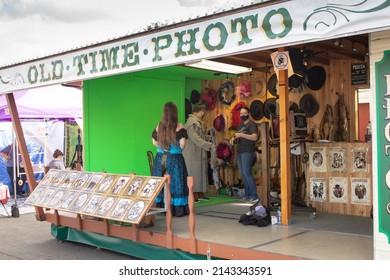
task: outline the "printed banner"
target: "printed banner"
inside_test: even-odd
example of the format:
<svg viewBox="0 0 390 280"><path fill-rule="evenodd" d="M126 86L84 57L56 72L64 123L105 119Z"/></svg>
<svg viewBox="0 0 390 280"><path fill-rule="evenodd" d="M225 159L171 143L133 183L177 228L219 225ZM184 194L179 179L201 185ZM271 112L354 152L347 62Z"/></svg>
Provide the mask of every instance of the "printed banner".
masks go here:
<svg viewBox="0 0 390 280"><path fill-rule="evenodd" d="M250 51L272 48L276 46L291 45L298 42L312 42L354 34L363 30L367 33L380 29L388 25L388 18L390 1L370 1L352 0L348 2L337 0L330 3L326 0L299 0L261 6L255 5L247 9L220 15L212 15L186 25L180 24L162 25L147 32L129 35L119 39L72 51L67 51L57 55L53 55L0 69L0 93L5 93L47 85L114 75L167 66L182 64L212 57L224 56L233 53L244 53Z"/></svg>

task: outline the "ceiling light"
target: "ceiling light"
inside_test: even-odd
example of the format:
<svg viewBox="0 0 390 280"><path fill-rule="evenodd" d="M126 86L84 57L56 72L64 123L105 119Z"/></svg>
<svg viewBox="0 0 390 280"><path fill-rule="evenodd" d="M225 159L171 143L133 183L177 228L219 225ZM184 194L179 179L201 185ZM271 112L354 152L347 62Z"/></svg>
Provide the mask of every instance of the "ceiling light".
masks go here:
<svg viewBox="0 0 390 280"><path fill-rule="evenodd" d="M185 66L203 69L220 72L225 73L238 74L250 72L252 71L252 68L239 66L230 64L223 63L207 60L201 60L194 62L190 63L186 63Z"/></svg>

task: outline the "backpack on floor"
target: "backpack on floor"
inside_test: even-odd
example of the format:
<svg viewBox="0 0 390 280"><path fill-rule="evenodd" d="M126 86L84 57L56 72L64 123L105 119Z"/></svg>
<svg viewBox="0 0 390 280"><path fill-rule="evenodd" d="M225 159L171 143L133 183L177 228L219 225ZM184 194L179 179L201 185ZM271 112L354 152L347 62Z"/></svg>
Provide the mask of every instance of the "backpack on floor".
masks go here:
<svg viewBox="0 0 390 280"><path fill-rule="evenodd" d="M255 205L250 206L250 211L247 212L241 215L238 222L244 225L254 225L258 227L263 227L267 226L272 223L271 222L271 217L269 209L265 206L264 205L266 215L264 216L260 216L256 214L256 206L262 205L258 203L254 204Z"/></svg>

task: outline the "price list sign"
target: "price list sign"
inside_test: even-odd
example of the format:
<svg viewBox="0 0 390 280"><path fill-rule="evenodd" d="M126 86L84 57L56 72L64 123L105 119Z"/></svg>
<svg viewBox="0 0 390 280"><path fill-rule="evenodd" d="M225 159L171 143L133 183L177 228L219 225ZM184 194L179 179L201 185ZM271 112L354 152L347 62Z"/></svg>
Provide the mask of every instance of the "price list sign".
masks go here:
<svg viewBox="0 0 390 280"><path fill-rule="evenodd" d="M359 63L357 64L352 64L351 67L351 79L352 85L363 85L367 84L367 64L365 63Z"/></svg>

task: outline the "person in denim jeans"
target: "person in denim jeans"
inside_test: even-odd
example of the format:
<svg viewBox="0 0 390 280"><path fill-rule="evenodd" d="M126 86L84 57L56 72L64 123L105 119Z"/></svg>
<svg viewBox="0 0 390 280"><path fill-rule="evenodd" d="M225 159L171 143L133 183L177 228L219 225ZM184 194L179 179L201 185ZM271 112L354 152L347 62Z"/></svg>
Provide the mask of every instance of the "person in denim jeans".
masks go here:
<svg viewBox="0 0 390 280"><path fill-rule="evenodd" d="M242 178L245 189L245 196L244 200L249 202L254 203L258 202L259 198L257 193L256 184L254 178L252 174L252 169L253 161L255 156L255 152L256 142L258 138L258 130L257 126L249 117L249 107L245 107L240 110L240 117L242 121L237 127L237 131L232 139L232 142L237 144L237 163L240 174Z"/></svg>

